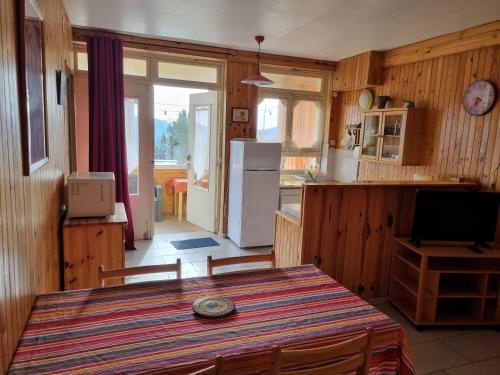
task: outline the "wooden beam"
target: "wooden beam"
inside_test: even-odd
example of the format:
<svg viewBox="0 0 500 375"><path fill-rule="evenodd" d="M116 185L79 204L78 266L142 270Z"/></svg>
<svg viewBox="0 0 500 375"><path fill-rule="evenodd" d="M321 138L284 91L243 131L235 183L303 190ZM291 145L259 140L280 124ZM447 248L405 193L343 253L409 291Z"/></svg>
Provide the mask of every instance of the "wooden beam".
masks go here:
<svg viewBox="0 0 500 375"><path fill-rule="evenodd" d="M471 28L461 31L444 35L405 46L386 51L384 56L383 63L384 68L400 65L413 63L415 62L434 58L458 53L474 49L498 45L500 44L500 20L494 22Z"/></svg>
<svg viewBox="0 0 500 375"><path fill-rule="evenodd" d="M103 30L73 27L73 41L86 42L87 38L91 36L106 36L121 39L126 47L162 52L173 53L194 56L221 59L237 62L256 63L256 52L246 51L177 41L125 34ZM336 62L332 61L321 60L261 53L261 63L266 64L292 67L328 71L335 71Z"/></svg>

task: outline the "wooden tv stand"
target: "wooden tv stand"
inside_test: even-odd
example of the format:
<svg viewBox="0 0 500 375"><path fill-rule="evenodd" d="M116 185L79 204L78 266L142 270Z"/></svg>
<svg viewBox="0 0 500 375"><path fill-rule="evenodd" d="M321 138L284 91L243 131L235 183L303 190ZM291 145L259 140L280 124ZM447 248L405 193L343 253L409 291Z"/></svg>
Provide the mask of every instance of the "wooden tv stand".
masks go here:
<svg viewBox="0 0 500 375"><path fill-rule="evenodd" d="M419 248L409 242L409 238L395 238L389 293L390 300L407 318L417 326L434 325L500 325L500 249L486 250L482 253L475 253L465 246L457 245L423 245Z"/></svg>

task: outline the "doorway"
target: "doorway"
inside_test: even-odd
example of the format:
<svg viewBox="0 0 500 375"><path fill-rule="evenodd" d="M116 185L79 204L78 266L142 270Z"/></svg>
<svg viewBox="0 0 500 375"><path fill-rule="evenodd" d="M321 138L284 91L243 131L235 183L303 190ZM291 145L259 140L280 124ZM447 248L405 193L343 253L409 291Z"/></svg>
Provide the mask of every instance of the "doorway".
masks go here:
<svg viewBox="0 0 500 375"><path fill-rule="evenodd" d="M218 215L217 203L219 175L217 164L220 143L218 139L218 91L205 88L184 87L155 84L153 88L154 116L154 169L153 173L155 188L155 234L178 232L189 232L199 229L213 233L217 231Z"/></svg>

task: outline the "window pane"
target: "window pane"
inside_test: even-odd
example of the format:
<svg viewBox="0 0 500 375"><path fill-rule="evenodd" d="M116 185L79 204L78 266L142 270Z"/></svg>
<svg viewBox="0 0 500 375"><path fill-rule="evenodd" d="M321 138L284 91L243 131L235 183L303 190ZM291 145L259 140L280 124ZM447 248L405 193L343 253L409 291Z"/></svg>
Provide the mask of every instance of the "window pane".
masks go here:
<svg viewBox="0 0 500 375"><path fill-rule="evenodd" d="M362 145L362 155L371 156L376 156L378 143L379 124L380 120L380 115L366 115L364 118L364 125Z"/></svg>
<svg viewBox="0 0 500 375"><path fill-rule="evenodd" d="M207 105L198 105L194 107L195 114L194 112L195 125L194 130L193 161L192 159L193 167L193 185L208 190L209 182L210 136L210 112L211 108Z"/></svg>
<svg viewBox="0 0 500 375"><path fill-rule="evenodd" d="M182 80L203 82L210 83L217 83L217 72L219 70L215 67L210 67L176 63L158 62L158 77L160 78Z"/></svg>
<svg viewBox="0 0 500 375"><path fill-rule="evenodd" d="M281 170L311 170L313 171L318 170L318 157L281 157Z"/></svg>
<svg viewBox="0 0 500 375"><path fill-rule="evenodd" d="M278 73L263 72L263 75L273 81L275 83L266 87L282 89L295 90L315 92L321 92L322 88L322 77L313 77L301 75L284 74Z"/></svg>
<svg viewBox="0 0 500 375"><path fill-rule="evenodd" d="M128 173L128 182L129 194L138 194L139 192L139 130L139 103L137 98L125 98L124 106L125 108L125 120L126 142Z"/></svg>
<svg viewBox="0 0 500 375"><path fill-rule="evenodd" d="M322 132L322 128L321 124L322 120L322 116L321 103L313 101L301 100L297 100L295 104L293 111L292 138L292 142L296 148L312 148L317 149L321 146Z"/></svg>
<svg viewBox="0 0 500 375"><path fill-rule="evenodd" d="M80 70L84 71L88 71L88 62L87 53L83 52L78 52L76 53L77 61L77 69Z"/></svg>
<svg viewBox="0 0 500 375"><path fill-rule="evenodd" d="M191 95L199 93L207 92L207 90L186 88L158 85L154 85L154 157L156 166L185 166L188 153L188 122L190 106L190 99Z"/></svg>
<svg viewBox="0 0 500 375"><path fill-rule="evenodd" d="M282 99L268 98L264 98L258 106L257 137L258 141L266 141L279 142L283 143L285 139L286 127L286 100Z"/></svg>
<svg viewBox="0 0 500 375"><path fill-rule="evenodd" d="M143 59L135 58L124 57L123 66L124 74L127 75L136 76L147 77L147 61Z"/></svg>

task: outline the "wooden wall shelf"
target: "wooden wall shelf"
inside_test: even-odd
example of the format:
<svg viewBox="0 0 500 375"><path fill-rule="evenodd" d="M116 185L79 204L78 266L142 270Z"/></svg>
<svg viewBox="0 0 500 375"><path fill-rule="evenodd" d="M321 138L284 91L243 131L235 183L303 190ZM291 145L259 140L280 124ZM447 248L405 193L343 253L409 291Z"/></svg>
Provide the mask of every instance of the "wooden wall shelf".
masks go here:
<svg viewBox="0 0 500 375"><path fill-rule="evenodd" d="M437 245L417 247L406 238L396 238L393 259L389 292L391 302L411 321L416 325L500 325L500 249L486 250L482 254L475 253L463 246L457 245L449 246Z"/></svg>

